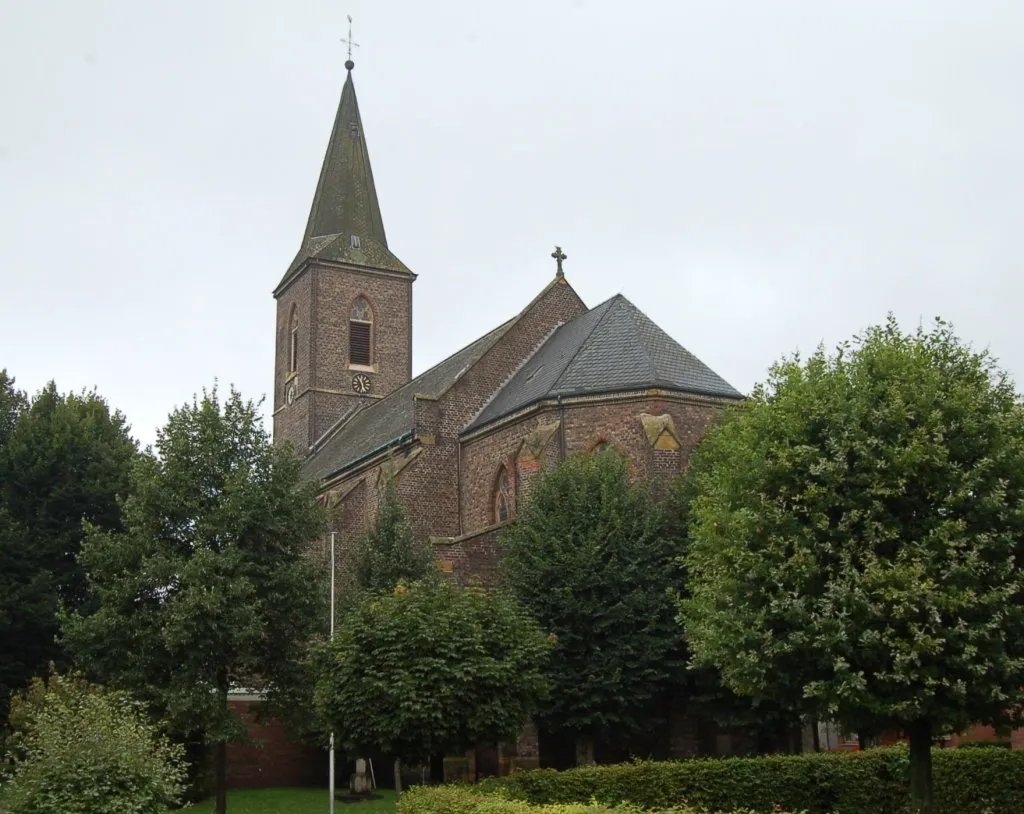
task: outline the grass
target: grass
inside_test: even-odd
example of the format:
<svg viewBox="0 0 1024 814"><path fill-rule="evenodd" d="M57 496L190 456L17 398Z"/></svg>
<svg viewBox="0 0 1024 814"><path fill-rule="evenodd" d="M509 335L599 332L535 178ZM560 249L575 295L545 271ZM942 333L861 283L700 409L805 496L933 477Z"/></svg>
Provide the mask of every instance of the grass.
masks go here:
<svg viewBox="0 0 1024 814"><path fill-rule="evenodd" d="M329 801L327 789L298 788L277 788L228 791L228 814L327 814ZM336 805L336 814L393 814L395 810L394 791L381 789L376 792L382 798L354 803L344 802L339 798ZM211 798L186 810L199 814L211 814L214 810L214 803Z"/></svg>

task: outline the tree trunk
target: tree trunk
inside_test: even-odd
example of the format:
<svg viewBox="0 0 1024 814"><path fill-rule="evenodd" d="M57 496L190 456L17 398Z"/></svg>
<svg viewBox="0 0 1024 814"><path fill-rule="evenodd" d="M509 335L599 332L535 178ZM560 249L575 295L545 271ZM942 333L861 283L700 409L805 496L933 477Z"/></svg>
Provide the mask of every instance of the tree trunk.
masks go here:
<svg viewBox="0 0 1024 814"><path fill-rule="evenodd" d="M225 740L221 740L216 743L214 756L215 808L215 814L226 814L227 810L227 744ZM217 683L223 711L227 712L227 702L229 686L227 671L221 668L217 675Z"/></svg>
<svg viewBox="0 0 1024 814"><path fill-rule="evenodd" d="M814 716L811 721L813 744L813 750L816 754L821 751L820 733L818 719Z"/></svg>
<svg viewBox="0 0 1024 814"><path fill-rule="evenodd" d="M396 758L394 762L394 777L396 798L401 796L402 791L401 768L400 759Z"/></svg>
<svg viewBox="0 0 1024 814"><path fill-rule="evenodd" d="M576 740L576 762L577 766L588 766L595 764L594 755L594 746L592 738L584 736L578 736Z"/></svg>
<svg viewBox="0 0 1024 814"><path fill-rule="evenodd" d="M933 807L932 759L931 755L932 729L930 720L916 721L908 729L910 744L910 775L912 803L921 814L932 814Z"/></svg>
<svg viewBox="0 0 1024 814"><path fill-rule="evenodd" d="M214 771L215 793L215 814L226 814L227 810L226 787L226 781L227 745L225 741L218 741L214 747Z"/></svg>

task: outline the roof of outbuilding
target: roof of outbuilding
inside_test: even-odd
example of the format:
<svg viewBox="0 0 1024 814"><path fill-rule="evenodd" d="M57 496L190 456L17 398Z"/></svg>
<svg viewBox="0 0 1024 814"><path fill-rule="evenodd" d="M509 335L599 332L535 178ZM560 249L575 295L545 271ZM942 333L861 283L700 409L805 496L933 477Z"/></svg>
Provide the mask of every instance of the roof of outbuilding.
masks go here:
<svg viewBox="0 0 1024 814"><path fill-rule="evenodd" d="M484 408L466 429L473 430L544 399L655 388L739 400L743 395L676 341L622 295L617 295L557 329Z"/></svg>

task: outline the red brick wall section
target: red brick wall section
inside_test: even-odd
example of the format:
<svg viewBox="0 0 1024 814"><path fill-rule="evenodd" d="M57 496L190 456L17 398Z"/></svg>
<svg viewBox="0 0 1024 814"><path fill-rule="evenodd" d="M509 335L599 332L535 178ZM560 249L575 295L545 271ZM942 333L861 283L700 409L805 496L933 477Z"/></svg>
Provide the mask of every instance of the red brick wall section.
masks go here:
<svg viewBox="0 0 1024 814"><path fill-rule="evenodd" d="M354 270L321 267L316 270L314 290L316 317L314 386L317 390L314 409L314 429L316 439L329 429L346 409L365 398L356 394L352 386L353 371L349 367L349 322L352 304L358 296L365 296L373 309L372 356L374 371L365 373L371 380L371 396L383 396L411 380L410 338L411 334L412 282L410 278L393 278Z"/></svg>
<svg viewBox="0 0 1024 814"><path fill-rule="evenodd" d="M588 310L573 289L563 278L549 285L495 344L463 376L441 399L441 434L454 439L496 392L540 345L558 325L569 321Z"/></svg>
<svg viewBox="0 0 1024 814"><path fill-rule="evenodd" d="M435 557L444 573L458 585L478 584L488 588L497 584L503 549L499 542L502 525L497 525L448 541L435 541L433 545Z"/></svg>
<svg viewBox="0 0 1024 814"><path fill-rule="evenodd" d="M383 396L410 380L412 363L411 356L412 279L386 276L365 271L312 264L278 298L274 391L274 436L277 441L291 440L298 454L304 455L310 445L329 429L348 408L363 399ZM351 307L357 296L365 296L373 308L372 353L374 370L362 371L371 379L371 392L367 397L356 394L352 386L353 371L348 364L348 338ZM299 318L299 350L296 382L298 396L292 405L286 405L285 394L289 378L291 310L294 304Z"/></svg>
<svg viewBox="0 0 1024 814"><path fill-rule="evenodd" d="M493 522L492 505L495 477L501 465L509 466L520 488L516 500L524 496L523 485L535 476L536 465L516 468L516 457L524 439L536 428L562 419L567 454L591 451L599 442L609 443L630 458L632 476L665 481L679 473L705 430L722 409L721 405L683 397L667 397L659 395L652 397L639 396L628 400L612 400L569 403L562 408L552 407L465 442L462 451L461 497L465 533L470 533ZM653 450L640 420L641 413L671 415L680 444L680 450ZM546 467L556 464L560 453L560 440L557 432L548 443L543 456Z"/></svg>
<svg viewBox="0 0 1024 814"><path fill-rule="evenodd" d="M230 706L241 714L246 722L248 734L252 742L230 743L227 750L227 779L229 788L236 789L327 785L327 753L323 750L294 743L288 740L284 727L275 719L258 725L252 715L259 701L229 701Z"/></svg>

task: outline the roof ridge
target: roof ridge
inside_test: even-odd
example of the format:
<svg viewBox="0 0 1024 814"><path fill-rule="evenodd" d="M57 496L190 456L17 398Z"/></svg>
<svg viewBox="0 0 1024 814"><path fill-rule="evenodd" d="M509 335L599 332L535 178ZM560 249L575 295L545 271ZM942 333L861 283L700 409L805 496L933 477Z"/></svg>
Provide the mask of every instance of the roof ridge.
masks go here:
<svg viewBox="0 0 1024 814"><path fill-rule="evenodd" d="M643 313L629 299L620 294L619 297L628 305L627 312L631 321L638 332L644 330L645 326L640 325L637 320L636 315ZM650 351L644 342L637 342L647 362L648 368L653 379L658 380L660 372L651 356ZM676 341L671 336L666 333L672 341ZM680 343L676 342L681 348L683 347Z"/></svg>
<svg viewBox="0 0 1024 814"><path fill-rule="evenodd" d="M549 391L550 392L556 389L563 377L578 357L587 346L596 331L606 318L611 310L611 306L614 301L619 298L623 298L621 294L617 294L592 308L593 312L604 306L606 310L601 315L587 334L585 339L580 343L576 350L568 360L557 378L553 381Z"/></svg>

